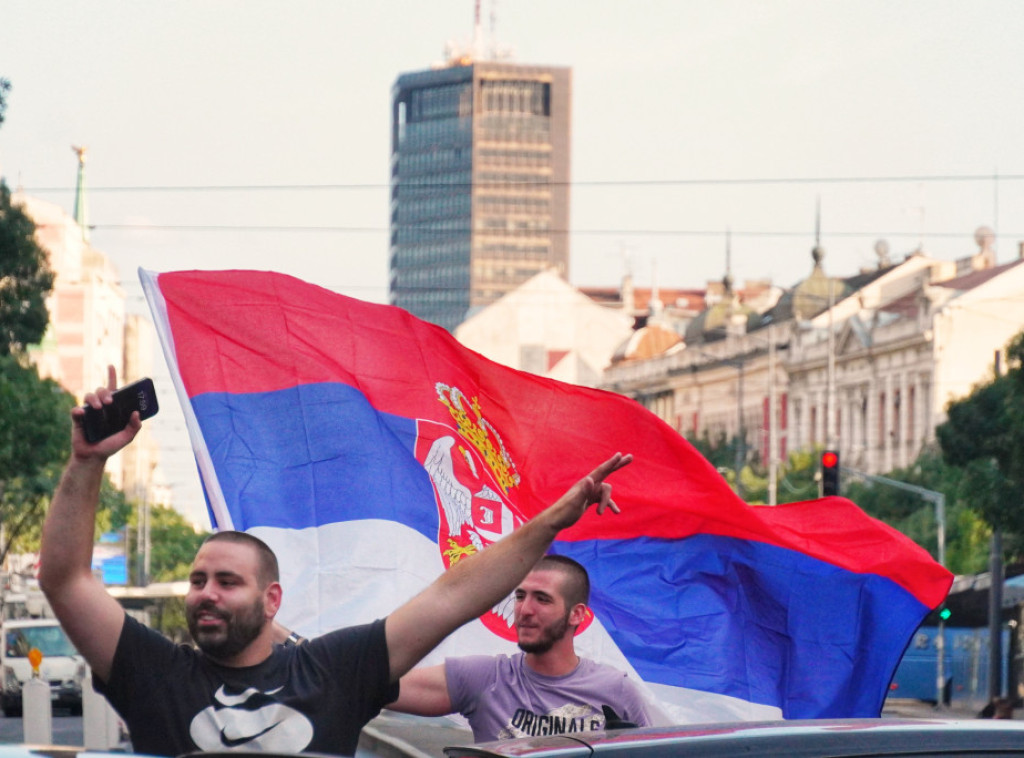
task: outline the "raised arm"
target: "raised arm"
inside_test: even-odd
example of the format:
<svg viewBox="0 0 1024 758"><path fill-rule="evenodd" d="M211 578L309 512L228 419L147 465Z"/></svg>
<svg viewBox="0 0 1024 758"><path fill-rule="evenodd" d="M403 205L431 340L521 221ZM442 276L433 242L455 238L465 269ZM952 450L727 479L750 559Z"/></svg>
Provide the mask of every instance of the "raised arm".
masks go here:
<svg viewBox="0 0 1024 758"><path fill-rule="evenodd" d="M91 667L95 676L105 681L108 677L124 619L124 610L93 574L91 568L96 512L105 464L108 458L132 441L141 427L138 413L134 413L126 429L95 444L86 441L82 428L84 411L77 407L72 410L72 453L48 510L43 529L40 557L39 583L58 619L72 641ZM96 408L111 402L111 394L116 385L116 374L111 366L107 386L85 396L86 403Z"/></svg>
<svg viewBox="0 0 1024 758"><path fill-rule="evenodd" d="M421 716L442 716L451 714L453 710L447 686L446 669L445 664L435 666L416 668L402 676L400 682L400 693L398 699L386 707L391 710Z"/></svg>
<svg viewBox="0 0 1024 758"><path fill-rule="evenodd" d="M431 650L458 627L482 614L514 590L545 552L560 531L576 523L590 505L597 503L599 514L608 509L619 512L611 496L611 485L603 481L611 474L631 462L633 456L617 453L569 489L560 499L508 536L454 565L427 588L388 616L385 627L389 654L392 681L398 680Z"/></svg>

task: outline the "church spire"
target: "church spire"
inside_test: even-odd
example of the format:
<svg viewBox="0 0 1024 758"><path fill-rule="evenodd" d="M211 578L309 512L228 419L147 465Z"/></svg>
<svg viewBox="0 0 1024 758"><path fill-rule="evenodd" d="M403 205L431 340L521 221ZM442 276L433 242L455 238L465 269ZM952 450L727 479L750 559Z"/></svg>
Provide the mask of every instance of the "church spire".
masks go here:
<svg viewBox="0 0 1024 758"><path fill-rule="evenodd" d="M89 230L87 219L87 215L85 189L85 159L87 147L72 146L72 150L76 153L78 160L78 165L74 212L74 218L80 228L83 241L88 242Z"/></svg>
<svg viewBox="0 0 1024 758"><path fill-rule="evenodd" d="M726 235L725 266L725 274L723 278L724 296L727 298L731 298L733 294L733 279L731 267L731 228L727 228Z"/></svg>
<svg viewBox="0 0 1024 758"><path fill-rule="evenodd" d="M816 201L815 234L815 245L812 251L812 258L815 269L820 268L825 252L820 243L821 216L820 195Z"/></svg>

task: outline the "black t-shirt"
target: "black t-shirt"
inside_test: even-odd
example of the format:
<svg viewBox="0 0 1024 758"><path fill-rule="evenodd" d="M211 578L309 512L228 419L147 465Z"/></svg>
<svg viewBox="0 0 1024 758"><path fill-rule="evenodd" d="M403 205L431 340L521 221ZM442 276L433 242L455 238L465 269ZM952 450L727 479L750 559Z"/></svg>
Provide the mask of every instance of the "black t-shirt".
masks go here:
<svg viewBox="0 0 1024 758"><path fill-rule="evenodd" d="M296 647L275 646L270 658L255 666L239 668L219 666L191 646L177 645L127 616L107 683L95 680L95 689L105 695L127 725L135 752L173 756L195 751L258 750L280 753L317 752L354 756L361 728L398 695L397 683L391 684L383 620L331 632Z"/></svg>

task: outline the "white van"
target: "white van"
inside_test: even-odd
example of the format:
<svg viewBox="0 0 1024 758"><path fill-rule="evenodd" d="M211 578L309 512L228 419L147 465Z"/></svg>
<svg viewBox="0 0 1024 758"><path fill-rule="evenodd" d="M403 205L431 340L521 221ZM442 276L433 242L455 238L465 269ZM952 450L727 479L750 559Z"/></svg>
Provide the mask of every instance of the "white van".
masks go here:
<svg viewBox="0 0 1024 758"><path fill-rule="evenodd" d="M36 618L4 621L2 625L2 645L0 649L0 705L5 716L20 715L22 711L22 686L32 677L32 669L27 656L31 648L38 648L43 656L40 668L40 677L50 685L52 705L71 709L72 713L82 714L82 685L86 672L86 664L55 619Z"/></svg>

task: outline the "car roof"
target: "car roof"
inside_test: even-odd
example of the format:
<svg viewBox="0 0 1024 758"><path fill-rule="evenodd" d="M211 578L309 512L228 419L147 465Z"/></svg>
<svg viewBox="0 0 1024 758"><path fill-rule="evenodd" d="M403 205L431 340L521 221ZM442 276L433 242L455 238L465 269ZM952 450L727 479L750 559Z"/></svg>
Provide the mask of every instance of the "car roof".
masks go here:
<svg viewBox="0 0 1024 758"><path fill-rule="evenodd" d="M0 744L0 758L126 758L126 753L119 751L113 751L109 752L92 750L76 746L19 744Z"/></svg>
<svg viewBox="0 0 1024 758"><path fill-rule="evenodd" d="M983 755L992 753L1024 755L1024 721L1003 720L913 719L837 719L729 723L615 730L523 738L444 749L448 758L630 758L678 758L682 756L771 756L784 755L788 758L807 758L813 756Z"/></svg>

